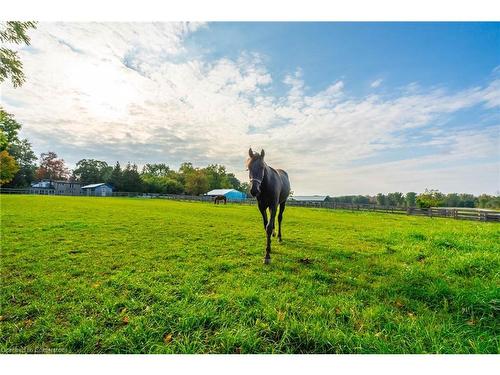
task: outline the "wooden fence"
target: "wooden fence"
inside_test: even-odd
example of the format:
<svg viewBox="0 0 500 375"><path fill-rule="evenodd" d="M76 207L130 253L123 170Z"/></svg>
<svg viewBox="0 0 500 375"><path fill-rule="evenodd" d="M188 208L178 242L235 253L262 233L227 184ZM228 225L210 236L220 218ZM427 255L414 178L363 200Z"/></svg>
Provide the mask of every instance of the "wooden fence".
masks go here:
<svg viewBox="0 0 500 375"><path fill-rule="evenodd" d="M289 200L286 205L307 207L311 207L337 209L341 209L355 211L367 211L388 213L412 215L432 217L441 217L466 220L488 221L493 222L500 222L500 211L477 208L445 207L418 208L414 207L409 208L389 206L381 206L373 204L356 204L329 202L300 202Z"/></svg>
<svg viewBox="0 0 500 375"><path fill-rule="evenodd" d="M486 222L500 222L500 211L475 208L458 208L442 207L420 208L410 208L387 206L381 206L373 204L356 204L329 202L300 201L288 200L287 206L295 206L315 208L338 209L356 211L366 211L410 215L451 218L462 220L472 220ZM147 199L164 199L201 202L213 203L213 197L169 194L159 194L131 192L113 192L113 197L129 197ZM0 194L29 194L54 195L54 192L46 191L50 189L18 189L0 188ZM255 198L248 198L243 200L234 200L228 199L227 203L251 205L256 204Z"/></svg>
<svg viewBox="0 0 500 375"><path fill-rule="evenodd" d="M20 188L0 188L0 194L25 194L46 195L56 195L55 189L30 188L18 189Z"/></svg>

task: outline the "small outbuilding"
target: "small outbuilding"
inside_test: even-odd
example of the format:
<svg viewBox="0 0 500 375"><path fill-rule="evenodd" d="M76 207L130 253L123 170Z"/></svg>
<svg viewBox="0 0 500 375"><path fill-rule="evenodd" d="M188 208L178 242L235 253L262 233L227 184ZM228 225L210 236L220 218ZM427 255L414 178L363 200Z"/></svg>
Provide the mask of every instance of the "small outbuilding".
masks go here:
<svg viewBox="0 0 500 375"><path fill-rule="evenodd" d="M246 194L235 189L215 189L206 193L205 196L215 197L218 196L224 196L229 200L242 200L246 199Z"/></svg>
<svg viewBox="0 0 500 375"><path fill-rule="evenodd" d="M82 192L82 195L93 196L111 196L113 191L112 186L108 184L104 183L99 183L95 184L92 184L84 186L81 188Z"/></svg>

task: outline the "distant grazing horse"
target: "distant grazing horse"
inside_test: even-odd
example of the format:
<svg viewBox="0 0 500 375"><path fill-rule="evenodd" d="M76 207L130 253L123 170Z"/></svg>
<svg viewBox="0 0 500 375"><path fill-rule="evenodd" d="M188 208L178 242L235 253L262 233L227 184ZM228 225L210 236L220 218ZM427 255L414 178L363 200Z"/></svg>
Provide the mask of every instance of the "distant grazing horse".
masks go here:
<svg viewBox="0 0 500 375"><path fill-rule="evenodd" d="M280 169L275 169L267 165L264 160L264 149L260 153L254 153L250 147L249 152L249 157L247 164L251 186L251 195L257 198L258 206L263 218L264 226L267 236L267 244L264 264L270 264L271 240L271 235L275 235L274 227L276 214L279 206L280 208L278 218L279 229L278 232L278 239L281 243L281 224L286 203L288 197L290 192L290 184L288 174L284 171ZM268 207L270 212L270 217L268 222L267 211Z"/></svg>
<svg viewBox="0 0 500 375"><path fill-rule="evenodd" d="M224 195L219 195L214 198L214 204L219 204L219 201L224 201L224 205L225 203L226 205L227 199Z"/></svg>

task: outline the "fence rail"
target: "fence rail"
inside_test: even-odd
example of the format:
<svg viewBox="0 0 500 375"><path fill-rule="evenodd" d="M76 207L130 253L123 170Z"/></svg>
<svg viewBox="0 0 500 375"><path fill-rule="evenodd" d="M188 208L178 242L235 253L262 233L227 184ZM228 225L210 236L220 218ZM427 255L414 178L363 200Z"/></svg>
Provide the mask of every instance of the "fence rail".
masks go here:
<svg viewBox="0 0 500 375"><path fill-rule="evenodd" d="M413 207L409 208L388 206L381 206L373 204L355 204L331 202L304 202L289 200L287 206L294 206L315 208L338 209L357 211L366 211L420 216L451 218L461 220L471 220L487 222L500 222L500 211L475 208L458 208L442 207L420 208ZM164 199L203 202L213 202L213 197L170 194L161 194L130 192L113 192L112 197L130 197L148 199ZM50 195L58 195L53 191L38 189L20 189L0 188L0 194L27 194ZM255 198L248 198L243 200L238 200L228 199L227 203L250 205L256 204Z"/></svg>
<svg viewBox="0 0 500 375"><path fill-rule="evenodd" d="M45 195L58 195L55 193L55 189L48 189L26 188L22 189L16 188L0 188L0 194L24 194Z"/></svg>

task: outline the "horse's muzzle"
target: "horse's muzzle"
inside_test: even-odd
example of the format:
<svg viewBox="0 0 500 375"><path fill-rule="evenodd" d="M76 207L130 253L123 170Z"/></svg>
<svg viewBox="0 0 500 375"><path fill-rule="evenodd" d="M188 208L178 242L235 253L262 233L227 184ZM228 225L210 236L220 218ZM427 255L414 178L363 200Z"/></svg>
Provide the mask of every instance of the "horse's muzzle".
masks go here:
<svg viewBox="0 0 500 375"><path fill-rule="evenodd" d="M250 191L251 195L254 197L258 197L260 194L261 193L260 186L253 186Z"/></svg>
<svg viewBox="0 0 500 375"><path fill-rule="evenodd" d="M253 191L253 190L249 193L251 193L252 197L256 198L260 195L260 191Z"/></svg>

